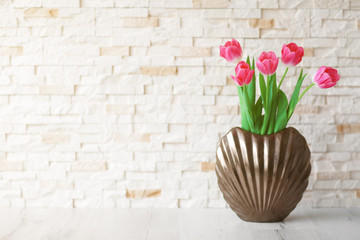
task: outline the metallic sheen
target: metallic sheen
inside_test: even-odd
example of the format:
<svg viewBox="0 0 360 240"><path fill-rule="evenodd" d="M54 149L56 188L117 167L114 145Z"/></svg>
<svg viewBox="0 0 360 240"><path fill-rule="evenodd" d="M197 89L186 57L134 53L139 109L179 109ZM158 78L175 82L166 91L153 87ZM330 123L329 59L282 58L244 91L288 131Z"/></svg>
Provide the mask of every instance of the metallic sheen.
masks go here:
<svg viewBox="0 0 360 240"><path fill-rule="evenodd" d="M269 135L258 135L244 130L236 126L228 132L221 140L220 144L217 150L216 172L218 180L218 184L223 194L224 198L234 212L242 219L246 221L257 222L275 222L284 220L296 206L301 199L303 194L306 189L311 169L310 160L310 152L306 140L295 128L289 127L277 133Z"/></svg>

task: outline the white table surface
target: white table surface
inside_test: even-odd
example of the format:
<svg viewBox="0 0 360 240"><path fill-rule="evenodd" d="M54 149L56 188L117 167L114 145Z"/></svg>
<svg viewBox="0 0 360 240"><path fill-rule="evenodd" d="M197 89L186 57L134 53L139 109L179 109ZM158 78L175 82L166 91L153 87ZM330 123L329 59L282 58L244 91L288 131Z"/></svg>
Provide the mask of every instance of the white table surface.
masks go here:
<svg viewBox="0 0 360 240"><path fill-rule="evenodd" d="M360 209L296 209L284 222L274 223L251 223L242 221L229 209L0 209L0 240L31 240L60 239L89 240L93 239L110 240L196 240L204 239L209 240L226 240L239 239L250 240L254 239L269 240L295 240L299 239L310 240L322 239L327 240L360 240Z"/></svg>

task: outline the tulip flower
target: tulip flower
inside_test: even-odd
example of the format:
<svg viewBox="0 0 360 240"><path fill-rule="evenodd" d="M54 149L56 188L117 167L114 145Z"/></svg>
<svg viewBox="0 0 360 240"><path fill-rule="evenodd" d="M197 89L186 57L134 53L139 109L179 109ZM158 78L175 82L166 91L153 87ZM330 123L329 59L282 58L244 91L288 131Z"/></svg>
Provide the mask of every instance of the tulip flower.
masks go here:
<svg viewBox="0 0 360 240"><path fill-rule="evenodd" d="M260 56L258 60L256 61L256 65L258 69L262 74L266 75L270 75L274 74L277 68L279 60L274 52L270 51L268 52L263 52Z"/></svg>
<svg viewBox="0 0 360 240"><path fill-rule="evenodd" d="M248 85L251 81L253 77L255 71L254 70L250 70L250 67L246 62L242 61L238 63L235 69L236 76L231 75L232 79L236 82L237 85L242 86L245 84Z"/></svg>
<svg viewBox="0 0 360 240"><path fill-rule="evenodd" d="M297 46L297 44L293 43L289 43L288 45L284 44L282 48L281 55L281 59L284 64L294 66L301 62L302 58L304 55L304 49L301 47Z"/></svg>
<svg viewBox="0 0 360 240"><path fill-rule="evenodd" d="M234 39L230 40L232 41L227 41L224 46L219 46L220 52L220 56L224 58L229 62L232 62L240 59L242 55L242 50L240 45L239 42Z"/></svg>
<svg viewBox="0 0 360 240"><path fill-rule="evenodd" d="M335 86L340 77L337 70L333 68L323 66L318 69L314 78L314 82L321 88L329 88Z"/></svg>
<svg viewBox="0 0 360 240"><path fill-rule="evenodd" d="M337 70L333 68L324 66L321 66L317 71L314 77L314 83L313 83L303 91L303 92L300 96L298 101L300 101L300 100L307 91L316 84L317 84L319 88L330 88L336 85L337 81L341 80Z"/></svg>

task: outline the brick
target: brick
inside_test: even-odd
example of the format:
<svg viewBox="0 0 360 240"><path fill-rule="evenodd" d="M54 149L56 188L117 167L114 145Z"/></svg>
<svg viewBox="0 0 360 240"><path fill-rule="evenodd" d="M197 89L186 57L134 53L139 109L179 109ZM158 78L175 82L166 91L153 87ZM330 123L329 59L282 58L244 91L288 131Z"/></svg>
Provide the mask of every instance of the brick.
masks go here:
<svg viewBox="0 0 360 240"><path fill-rule="evenodd" d="M137 133L129 134L118 133L115 137L115 141L120 142L150 142L150 134L141 134Z"/></svg>
<svg viewBox="0 0 360 240"><path fill-rule="evenodd" d="M249 22L248 21L250 27L255 28L266 29L270 29L274 27L274 19L250 19Z"/></svg>
<svg viewBox="0 0 360 240"><path fill-rule="evenodd" d="M3 179L16 180L32 180L36 179L36 176L34 172L26 171L18 171L14 172L3 172L2 175Z"/></svg>
<svg viewBox="0 0 360 240"><path fill-rule="evenodd" d="M316 9L349 9L349 0L314 0L314 5L312 6Z"/></svg>
<svg viewBox="0 0 360 240"><path fill-rule="evenodd" d="M147 198L151 198L160 197L161 195L161 189L142 189L132 190L126 189L126 198L136 199Z"/></svg>
<svg viewBox="0 0 360 240"><path fill-rule="evenodd" d="M53 18L58 17L59 13L59 10L57 9L39 8L29 8L24 11L24 17L27 18Z"/></svg>
<svg viewBox="0 0 360 240"><path fill-rule="evenodd" d="M308 8L313 8L313 0L279 0L279 4L280 8L287 8L294 9L299 8L297 9Z"/></svg>
<svg viewBox="0 0 360 240"><path fill-rule="evenodd" d="M74 86L40 86L39 89L39 93L45 95L73 95L74 93Z"/></svg>
<svg viewBox="0 0 360 240"><path fill-rule="evenodd" d="M185 142L185 134L183 133L169 133L165 134L152 134L150 139L152 143L153 142L161 142L170 143L168 142L178 143Z"/></svg>
<svg viewBox="0 0 360 240"><path fill-rule="evenodd" d="M17 47L0 47L0 56L19 56L23 55L23 47L19 46L15 46Z"/></svg>
<svg viewBox="0 0 360 240"><path fill-rule="evenodd" d="M315 114L319 113L320 109L320 107L319 106L303 105L299 105L297 106L296 106L294 114Z"/></svg>
<svg viewBox="0 0 360 240"><path fill-rule="evenodd" d="M129 56L129 47L125 47L116 46L112 47L100 47L100 56Z"/></svg>
<svg viewBox="0 0 360 240"><path fill-rule="evenodd" d="M192 48L183 48L182 47L180 56L187 57L210 57L212 55L211 50L211 48L194 48L190 47Z"/></svg>
<svg viewBox="0 0 360 240"><path fill-rule="evenodd" d="M48 133L46 134L42 134L42 137L41 142L47 144L58 144L69 143L70 139L70 135L69 134L59 133Z"/></svg>
<svg viewBox="0 0 360 240"><path fill-rule="evenodd" d="M193 6L195 8L227 8L229 5L229 1L227 0L192 0Z"/></svg>
<svg viewBox="0 0 360 240"><path fill-rule="evenodd" d="M110 0L82 0L81 3L81 7L94 8L110 8L114 7L114 1Z"/></svg>
<svg viewBox="0 0 360 240"><path fill-rule="evenodd" d="M135 0L137 1L131 0L117 0L116 3L116 7L149 7L149 0Z"/></svg>
<svg viewBox="0 0 360 240"><path fill-rule="evenodd" d="M314 55L314 49L312 48L304 48L304 56L307 57L313 57Z"/></svg>
<svg viewBox="0 0 360 240"><path fill-rule="evenodd" d="M111 104L107 104L106 107L106 112L109 114L131 114L135 113L135 107L132 105L125 105Z"/></svg>
<svg viewBox="0 0 360 240"><path fill-rule="evenodd" d="M344 179L349 179L350 175L348 172L317 172L316 175L316 179L319 180L327 180Z"/></svg>
<svg viewBox="0 0 360 240"><path fill-rule="evenodd" d="M15 161L0 161L0 171L23 171L24 169L23 162Z"/></svg>
<svg viewBox="0 0 360 240"><path fill-rule="evenodd" d="M82 161L80 162L76 162L71 164L71 171L91 172L102 171L108 170L107 169L107 163L105 162L92 162Z"/></svg>
<svg viewBox="0 0 360 240"><path fill-rule="evenodd" d="M140 67L140 70L141 74L146 75L163 76L176 75L177 73L177 68L175 67L153 67L147 66L149 67L142 66L144 67Z"/></svg>
<svg viewBox="0 0 360 240"><path fill-rule="evenodd" d="M336 189L340 187L340 180L319 180L315 182L315 184L314 188L317 189Z"/></svg>
<svg viewBox="0 0 360 240"><path fill-rule="evenodd" d="M244 9L240 8L233 11L233 18L239 18L243 19L254 18L261 18L261 9Z"/></svg>
<svg viewBox="0 0 360 240"><path fill-rule="evenodd" d="M158 27L159 25L159 19L156 17L148 17L146 18L140 17L136 18L122 18L120 21L120 25L124 27L132 27L136 28L151 27Z"/></svg>
<svg viewBox="0 0 360 240"><path fill-rule="evenodd" d="M234 115L238 113L238 107L236 106L210 106L206 108L206 113L209 114L219 115L222 114L229 114Z"/></svg>
<svg viewBox="0 0 360 240"><path fill-rule="evenodd" d="M203 172L207 172L214 171L215 169L215 164L216 166L215 162L201 162L201 171Z"/></svg>
<svg viewBox="0 0 360 240"><path fill-rule="evenodd" d="M360 124L340 124L336 126L337 132L342 134L343 133L351 133L349 134L354 133L359 133L360 131Z"/></svg>
<svg viewBox="0 0 360 240"><path fill-rule="evenodd" d="M279 8L279 5L278 0L263 0L258 3L259 4L259 8L262 9L267 9L271 8L269 9Z"/></svg>
<svg viewBox="0 0 360 240"><path fill-rule="evenodd" d="M41 7L42 1L40 0L34 0L30 2L29 2L26 0L14 0L12 6L18 8L35 7Z"/></svg>

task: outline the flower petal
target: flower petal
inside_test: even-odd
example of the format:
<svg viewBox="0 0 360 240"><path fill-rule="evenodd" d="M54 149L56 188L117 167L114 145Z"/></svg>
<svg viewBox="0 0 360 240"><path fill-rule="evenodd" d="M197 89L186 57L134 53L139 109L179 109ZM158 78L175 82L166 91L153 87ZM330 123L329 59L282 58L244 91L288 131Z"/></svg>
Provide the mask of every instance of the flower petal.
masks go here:
<svg viewBox="0 0 360 240"><path fill-rule="evenodd" d="M256 63L256 65L258 69L261 73L266 75L266 69L262 62L259 60L257 60Z"/></svg>
<svg viewBox="0 0 360 240"><path fill-rule="evenodd" d="M232 38L231 44L232 42L232 46L236 46L237 48L241 48L240 44L237 40L233 39Z"/></svg>
<svg viewBox="0 0 360 240"><path fill-rule="evenodd" d="M219 46L220 54L220 56L226 59L225 54L225 49L227 49L223 46Z"/></svg>
<svg viewBox="0 0 360 240"><path fill-rule="evenodd" d="M271 73L271 67L270 60L266 59L262 61L263 64L265 68L266 75L270 75Z"/></svg>
<svg viewBox="0 0 360 240"><path fill-rule="evenodd" d="M291 52L287 53L289 54L284 54L281 59L284 64L288 64L294 66L292 62L293 58L295 57L295 53Z"/></svg>
<svg viewBox="0 0 360 240"><path fill-rule="evenodd" d="M252 80L253 76L255 72L254 70L250 70L247 75L247 77L245 83L246 84L250 84L250 83Z"/></svg>
<svg viewBox="0 0 360 240"><path fill-rule="evenodd" d="M330 88L336 85L336 82L327 82L329 83L325 83L318 86L321 88L325 88L323 89L327 88Z"/></svg>
<svg viewBox="0 0 360 240"><path fill-rule="evenodd" d="M237 78L232 75L231 76L233 80L234 80L237 85L242 86L243 86L243 82L241 82L241 80Z"/></svg>
<svg viewBox="0 0 360 240"><path fill-rule="evenodd" d="M278 66L279 60L280 59L276 57L276 60L274 64L272 69L272 73L270 74L274 74L276 71Z"/></svg>
<svg viewBox="0 0 360 240"><path fill-rule="evenodd" d="M316 75L315 75L313 80L314 80L315 83L318 83L319 79L320 79L322 74L325 72L326 68L327 67L323 66L321 67L317 70Z"/></svg>

